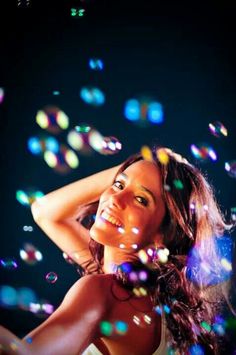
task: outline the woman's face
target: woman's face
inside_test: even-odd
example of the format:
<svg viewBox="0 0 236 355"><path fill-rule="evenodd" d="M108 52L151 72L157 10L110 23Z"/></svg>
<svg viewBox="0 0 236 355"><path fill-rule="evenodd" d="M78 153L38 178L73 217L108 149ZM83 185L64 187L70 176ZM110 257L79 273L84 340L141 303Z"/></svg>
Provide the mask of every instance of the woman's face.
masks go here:
<svg viewBox="0 0 236 355"><path fill-rule="evenodd" d="M161 239L160 229L165 213L165 206L162 194L161 178L159 169L154 163L144 160L140 160L127 167L123 172L117 175L113 184L101 195L97 212L95 222L90 230L91 237L96 241L104 245L121 248L128 250L138 250L152 243Z"/></svg>

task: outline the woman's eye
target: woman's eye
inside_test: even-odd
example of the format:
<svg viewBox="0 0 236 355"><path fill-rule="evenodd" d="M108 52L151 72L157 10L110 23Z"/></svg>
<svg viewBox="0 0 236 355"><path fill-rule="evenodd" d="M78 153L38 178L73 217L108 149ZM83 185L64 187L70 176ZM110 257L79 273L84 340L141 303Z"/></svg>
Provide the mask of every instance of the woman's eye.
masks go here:
<svg viewBox="0 0 236 355"><path fill-rule="evenodd" d="M115 181L113 184L113 186L117 187L119 189L123 189L123 184L119 181Z"/></svg>
<svg viewBox="0 0 236 355"><path fill-rule="evenodd" d="M148 200L145 198L141 196L136 196L136 200L141 204L145 206L148 206Z"/></svg>

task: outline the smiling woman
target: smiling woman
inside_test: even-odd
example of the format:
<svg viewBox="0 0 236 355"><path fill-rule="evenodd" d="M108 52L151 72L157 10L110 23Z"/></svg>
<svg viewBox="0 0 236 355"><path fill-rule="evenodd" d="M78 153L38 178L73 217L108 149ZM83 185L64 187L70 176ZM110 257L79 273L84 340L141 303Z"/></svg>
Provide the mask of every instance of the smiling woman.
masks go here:
<svg viewBox="0 0 236 355"><path fill-rule="evenodd" d="M34 219L49 238L77 263L81 269L83 276L73 285L56 311L44 322L21 341L5 328L1 328L0 337L3 350L8 354L12 353L14 344L14 354L99 354L126 355L177 354L198 353L215 354L219 353L219 334L213 330L219 316L227 290L224 283L213 287L198 275L197 279L189 278L188 260L193 248L197 247L200 265L207 264L209 275L220 273L222 269L216 247L216 240L223 238L224 231L229 229L214 198L212 189L201 172L178 154L167 148L153 148L147 159L141 154L134 154L122 164L77 181L52 192L32 204L32 212Z"/></svg>

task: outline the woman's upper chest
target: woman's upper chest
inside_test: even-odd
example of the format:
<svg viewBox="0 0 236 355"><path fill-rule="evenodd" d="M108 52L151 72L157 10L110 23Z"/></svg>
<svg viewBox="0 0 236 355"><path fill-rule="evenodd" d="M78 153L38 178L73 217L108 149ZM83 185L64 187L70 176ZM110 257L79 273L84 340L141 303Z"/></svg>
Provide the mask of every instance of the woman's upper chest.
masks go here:
<svg viewBox="0 0 236 355"><path fill-rule="evenodd" d="M112 288L112 295L109 306L109 309L100 325L100 329L103 341L112 354L130 354L152 354L159 345L161 338L161 317L153 310L153 306L150 297L134 297L127 291L122 288L121 290L117 284Z"/></svg>

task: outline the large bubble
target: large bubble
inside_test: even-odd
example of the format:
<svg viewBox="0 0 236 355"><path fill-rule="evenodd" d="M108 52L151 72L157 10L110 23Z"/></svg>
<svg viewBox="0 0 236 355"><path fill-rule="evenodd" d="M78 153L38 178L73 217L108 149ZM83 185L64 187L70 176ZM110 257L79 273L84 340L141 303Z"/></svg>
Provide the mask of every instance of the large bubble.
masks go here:
<svg viewBox="0 0 236 355"><path fill-rule="evenodd" d="M47 106L43 109L38 111L36 115L36 121L39 126L43 129L48 131L54 134L57 134L63 130L67 129L69 125L69 119L67 115L60 109L58 107L52 106Z"/></svg>
<svg viewBox="0 0 236 355"><path fill-rule="evenodd" d="M124 107L124 115L126 119L134 123L139 126L144 127L154 124L160 124L164 121L164 117L163 106L160 102L154 100L154 99L143 97L139 98L133 98L126 101Z"/></svg>
<svg viewBox="0 0 236 355"><path fill-rule="evenodd" d="M205 143L199 143L197 144L191 144L190 148L191 150L192 155L197 159L201 161L216 161L217 159L217 155L215 151L209 144Z"/></svg>

